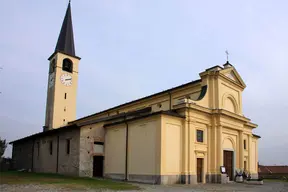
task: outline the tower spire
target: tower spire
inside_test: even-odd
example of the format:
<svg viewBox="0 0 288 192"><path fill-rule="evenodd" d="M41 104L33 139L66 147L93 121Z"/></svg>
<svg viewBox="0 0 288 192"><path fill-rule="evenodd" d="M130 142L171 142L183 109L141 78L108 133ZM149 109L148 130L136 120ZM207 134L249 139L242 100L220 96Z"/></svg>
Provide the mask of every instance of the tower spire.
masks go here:
<svg viewBox="0 0 288 192"><path fill-rule="evenodd" d="M71 0L69 0L68 6L66 12L63 22L62 26L58 39L55 49L55 52L61 52L72 56L76 56L75 53L74 39L73 30L72 20L71 7L70 2L71 4Z"/></svg>

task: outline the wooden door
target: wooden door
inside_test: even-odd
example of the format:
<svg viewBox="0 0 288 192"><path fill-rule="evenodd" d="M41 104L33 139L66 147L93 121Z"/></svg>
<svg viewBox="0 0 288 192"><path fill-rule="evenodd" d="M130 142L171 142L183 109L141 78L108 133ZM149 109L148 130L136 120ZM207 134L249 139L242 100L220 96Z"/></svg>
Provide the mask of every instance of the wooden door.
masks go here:
<svg viewBox="0 0 288 192"><path fill-rule="evenodd" d="M197 181L198 183L202 183L203 181L202 182L203 172L203 159L201 158L197 158Z"/></svg>
<svg viewBox="0 0 288 192"><path fill-rule="evenodd" d="M103 163L104 157L102 156L94 156L93 159L93 177L103 177Z"/></svg>
<svg viewBox="0 0 288 192"><path fill-rule="evenodd" d="M224 151L224 165L226 169L226 172L229 177L230 180L233 180L233 151Z"/></svg>

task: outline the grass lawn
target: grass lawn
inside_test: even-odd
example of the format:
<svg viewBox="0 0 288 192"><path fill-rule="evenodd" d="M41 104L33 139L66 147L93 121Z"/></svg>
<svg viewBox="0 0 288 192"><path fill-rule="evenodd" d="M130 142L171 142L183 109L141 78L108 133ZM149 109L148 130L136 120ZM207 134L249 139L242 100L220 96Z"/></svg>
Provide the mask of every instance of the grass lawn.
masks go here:
<svg viewBox="0 0 288 192"><path fill-rule="evenodd" d="M288 180L285 180L281 179L283 180L279 179L264 179L264 182L288 182Z"/></svg>
<svg viewBox="0 0 288 192"><path fill-rule="evenodd" d="M93 189L97 189L101 188L101 189L124 190L136 190L140 188L127 183L103 179L89 178L78 177L66 176L56 174L40 173L17 172L0 172L0 184L48 184L59 185L59 187L63 187L71 189L85 189L89 188Z"/></svg>

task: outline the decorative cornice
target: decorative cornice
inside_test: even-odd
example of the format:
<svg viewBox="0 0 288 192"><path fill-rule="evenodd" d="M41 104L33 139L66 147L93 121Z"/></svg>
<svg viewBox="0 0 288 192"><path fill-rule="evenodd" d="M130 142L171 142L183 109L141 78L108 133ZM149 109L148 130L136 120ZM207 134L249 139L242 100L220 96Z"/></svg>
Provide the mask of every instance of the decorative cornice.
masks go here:
<svg viewBox="0 0 288 192"><path fill-rule="evenodd" d="M255 128L259 125L252 123L250 119L245 117L231 112L224 109L211 109L201 106L200 106L195 103L185 103L181 104L175 105L173 106L178 110L180 110L184 108L188 109L192 109L198 111L208 114L215 116L214 115L226 116L231 118L236 119L245 123L245 125L251 127L251 128Z"/></svg>

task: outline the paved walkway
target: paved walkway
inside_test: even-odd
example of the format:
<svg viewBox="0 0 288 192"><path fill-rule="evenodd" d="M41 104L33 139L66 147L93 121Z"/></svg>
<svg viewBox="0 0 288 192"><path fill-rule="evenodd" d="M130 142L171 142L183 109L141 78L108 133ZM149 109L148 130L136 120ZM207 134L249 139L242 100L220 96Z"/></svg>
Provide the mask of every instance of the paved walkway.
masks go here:
<svg viewBox="0 0 288 192"><path fill-rule="evenodd" d="M149 185L139 185L140 187L146 189L143 191L156 192L188 192L240 192L288 192L288 182L272 182L268 181L270 182L265 182L264 185L252 185L236 183L226 184L209 184L187 185L175 185L171 186Z"/></svg>

